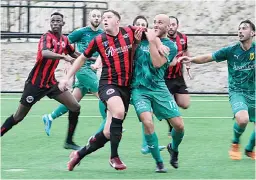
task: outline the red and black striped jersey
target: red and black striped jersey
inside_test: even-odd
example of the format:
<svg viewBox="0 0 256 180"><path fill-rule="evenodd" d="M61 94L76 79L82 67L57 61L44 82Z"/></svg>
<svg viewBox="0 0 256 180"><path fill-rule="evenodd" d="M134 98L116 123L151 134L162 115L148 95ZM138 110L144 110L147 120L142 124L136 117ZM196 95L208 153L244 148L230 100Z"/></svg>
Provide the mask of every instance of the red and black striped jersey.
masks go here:
<svg viewBox="0 0 256 180"><path fill-rule="evenodd" d="M177 46L178 50L178 55L175 57L178 57L183 56L183 52L187 51L187 37L186 35L181 33L177 31L177 34L175 38L169 37L171 41L175 42ZM171 79L182 76L182 63L180 62L175 65L177 66L170 66L167 70L165 75L165 79Z"/></svg>
<svg viewBox="0 0 256 180"><path fill-rule="evenodd" d="M84 56L88 58L92 56L93 53L97 51L100 55L102 60L102 71L100 80L100 84L114 84L120 86L129 86L132 78L133 63L134 37L134 32L136 28L131 26L126 27L120 27L119 32L116 36L109 35L105 32L95 37L90 43L88 47L84 52Z"/></svg>
<svg viewBox="0 0 256 180"><path fill-rule="evenodd" d="M55 53L60 54L70 54L74 53L74 49L70 44L67 37L63 35L59 38L54 35L51 31L48 31L48 32L42 35L38 44L37 58L36 61L35 65L31 71L28 77L27 81L32 83L32 84L40 87L41 88L50 88L52 84L53 85L57 83L57 81L55 78L55 71L59 63L59 59L55 59L57 60L51 59L43 58L42 54L42 50L49 50Z"/></svg>

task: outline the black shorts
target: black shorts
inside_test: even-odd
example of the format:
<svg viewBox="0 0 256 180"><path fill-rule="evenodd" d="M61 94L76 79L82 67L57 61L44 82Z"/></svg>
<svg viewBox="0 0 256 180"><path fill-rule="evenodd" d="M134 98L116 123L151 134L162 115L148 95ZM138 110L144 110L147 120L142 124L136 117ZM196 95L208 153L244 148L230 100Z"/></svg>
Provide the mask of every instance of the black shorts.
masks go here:
<svg viewBox="0 0 256 180"><path fill-rule="evenodd" d="M99 96L101 100L106 106L107 107L106 103L110 97L117 96L121 97L122 100L125 108L125 111L127 114L130 102L130 98L131 94L130 87L121 86L109 84L104 84L106 85L100 85L99 88L99 92L98 90Z"/></svg>
<svg viewBox="0 0 256 180"><path fill-rule="evenodd" d="M48 96L49 98L53 98L64 92L59 90L58 85L59 84L54 85L49 88L41 88L35 85L34 85L30 82L26 82L25 85L23 93L21 98L20 103L27 107L31 107L38 101L45 96Z"/></svg>
<svg viewBox="0 0 256 180"><path fill-rule="evenodd" d="M188 94L187 87L184 79L183 76L178 77L173 79L166 79L165 82L171 94L173 94L173 95L177 93L180 94Z"/></svg>

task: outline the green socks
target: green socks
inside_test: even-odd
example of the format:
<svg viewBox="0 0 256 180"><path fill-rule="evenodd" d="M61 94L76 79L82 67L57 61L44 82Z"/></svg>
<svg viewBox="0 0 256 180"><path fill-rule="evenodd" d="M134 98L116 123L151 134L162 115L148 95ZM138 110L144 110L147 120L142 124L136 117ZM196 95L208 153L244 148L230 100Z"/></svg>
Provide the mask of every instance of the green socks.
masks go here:
<svg viewBox="0 0 256 180"><path fill-rule="evenodd" d="M178 132L173 128L171 132L172 138L173 139L172 142L172 147L173 151L178 152L178 147L182 140L184 135L184 131L182 132Z"/></svg>
<svg viewBox="0 0 256 180"><path fill-rule="evenodd" d="M240 140L241 139L239 139L242 134L245 130L245 128L241 128L237 123L236 121L234 124L233 131L234 129L234 136L232 141L234 144L238 144Z"/></svg>
<svg viewBox="0 0 256 180"><path fill-rule="evenodd" d="M149 148L151 153L153 157L157 163L159 162L163 162L162 158L160 154L160 152L158 146L158 139L156 133L155 135L155 131L153 134L145 134L145 138L147 142L148 148Z"/></svg>
<svg viewBox="0 0 256 180"><path fill-rule="evenodd" d="M68 108L62 104L60 105L59 106L59 107L51 113L52 120L53 119L55 119L59 117L68 112Z"/></svg>
<svg viewBox="0 0 256 180"><path fill-rule="evenodd" d="M253 151L255 144L255 132L256 130L254 129L250 137L249 142L245 149L248 151Z"/></svg>

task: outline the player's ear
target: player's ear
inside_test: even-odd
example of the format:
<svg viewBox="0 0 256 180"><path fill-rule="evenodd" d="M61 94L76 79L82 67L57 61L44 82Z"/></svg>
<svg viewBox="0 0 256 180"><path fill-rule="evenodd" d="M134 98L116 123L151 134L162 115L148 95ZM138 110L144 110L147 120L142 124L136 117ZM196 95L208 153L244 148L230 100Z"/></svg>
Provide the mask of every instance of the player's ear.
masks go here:
<svg viewBox="0 0 256 180"><path fill-rule="evenodd" d="M255 36L255 32L253 31L251 31L251 37L254 37Z"/></svg>
<svg viewBox="0 0 256 180"><path fill-rule="evenodd" d="M62 23L62 26L66 25L65 24L64 20Z"/></svg>

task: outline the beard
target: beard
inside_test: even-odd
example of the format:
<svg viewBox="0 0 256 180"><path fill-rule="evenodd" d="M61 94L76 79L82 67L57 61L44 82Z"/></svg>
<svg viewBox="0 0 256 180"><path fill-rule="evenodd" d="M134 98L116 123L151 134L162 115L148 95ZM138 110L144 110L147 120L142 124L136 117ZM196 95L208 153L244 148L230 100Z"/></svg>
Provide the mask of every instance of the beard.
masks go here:
<svg viewBox="0 0 256 180"><path fill-rule="evenodd" d="M95 28L97 28L100 24L101 23L97 23L91 22L91 25Z"/></svg>

